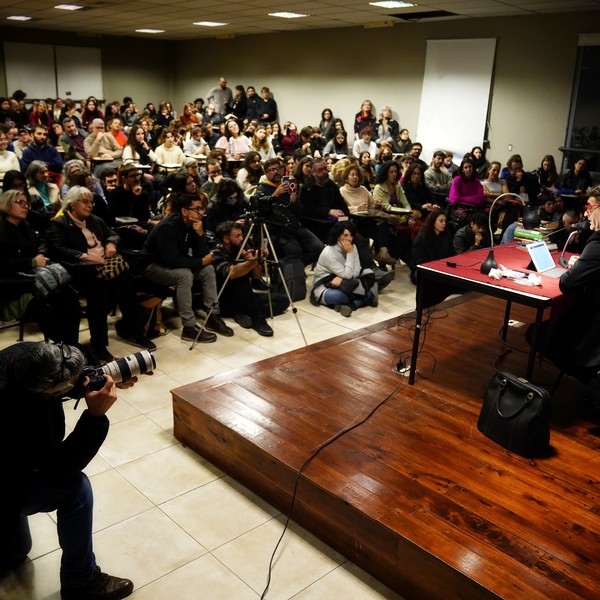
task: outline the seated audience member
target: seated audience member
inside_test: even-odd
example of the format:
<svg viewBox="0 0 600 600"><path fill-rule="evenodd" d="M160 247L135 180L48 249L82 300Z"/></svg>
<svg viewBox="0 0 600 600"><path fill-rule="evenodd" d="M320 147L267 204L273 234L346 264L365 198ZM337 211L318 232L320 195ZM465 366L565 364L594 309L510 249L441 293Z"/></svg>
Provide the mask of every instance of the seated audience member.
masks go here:
<svg viewBox="0 0 600 600"><path fill-rule="evenodd" d="M153 282L175 288L177 309L182 320L182 340L196 340L202 343L216 342L216 333L229 337L233 335L233 330L227 326L220 317L215 271L212 264L214 259L206 241L202 219L204 208L200 199L196 196L188 194L178 195L172 206L172 212L158 223L151 231L144 245L142 261L147 265L144 271L144 276ZM197 324L193 306L192 287L196 283L201 287L203 307L210 316L205 324L206 330L201 331Z"/></svg>
<svg viewBox="0 0 600 600"><path fill-rule="evenodd" d="M430 190L439 197L447 197L452 181L452 177L443 167L446 154L443 150L436 150L433 155L431 165L424 173L424 179L425 183Z"/></svg>
<svg viewBox="0 0 600 600"><path fill-rule="evenodd" d="M458 175L459 171L459 167L453 162L454 156L452 152L446 150L445 154L444 163L443 167L449 175L453 178Z"/></svg>
<svg viewBox="0 0 600 600"><path fill-rule="evenodd" d="M558 228L549 234L547 238L549 242L557 244L558 250L562 251L567 241L569 241L568 251L572 253L581 253L589 237L590 231L580 231L568 240L572 232L575 231L573 226L582 220L582 215L574 209L567 209L561 216ZM509 241L514 240L514 229L513 236Z"/></svg>
<svg viewBox="0 0 600 600"><path fill-rule="evenodd" d="M40 100L37 104L36 109L31 112L29 116L29 124L32 128L40 126L48 130L51 128L53 120L51 115L48 111L46 102L44 100Z"/></svg>
<svg viewBox="0 0 600 600"><path fill-rule="evenodd" d="M70 187L75 184L73 178L79 173L88 171L83 161L78 159L72 159L65 162L62 174L60 191L61 197L65 197ZM100 182L94 179L94 185L91 191L96 195L100 196L106 204L106 198L104 190Z"/></svg>
<svg viewBox="0 0 600 600"><path fill-rule="evenodd" d="M167 166L174 165L182 165L185 156L182 150L175 142L175 135L169 129L164 129L159 138L159 147L158 145L155 151L158 166L159 165Z"/></svg>
<svg viewBox="0 0 600 600"><path fill-rule="evenodd" d="M185 154L189 156L206 156L209 151L209 146L207 142L203 137L201 127L195 125L191 130L189 139L184 142L183 149Z"/></svg>
<svg viewBox="0 0 600 600"><path fill-rule="evenodd" d="M469 154L471 155L476 173L478 179L482 180L485 176L487 172L490 163L486 160L484 150L479 146L474 146Z"/></svg>
<svg viewBox="0 0 600 600"><path fill-rule="evenodd" d="M233 318L241 327L255 330L259 335L269 337L273 335L273 331L266 321L266 316L283 314L290 304L286 295L272 292L270 294L254 293L252 281L263 277L263 268L261 260L268 257L268 249L254 249L248 246L242 250L244 236L241 226L231 221L222 223L218 226L217 233L219 243L213 251L214 259L213 265L217 274L218 285L222 290L220 299L221 303L221 315ZM270 314L269 299L271 304L272 313Z"/></svg>
<svg viewBox="0 0 600 600"><path fill-rule="evenodd" d="M501 164L497 161L492 161L489 166L487 172L486 177L482 182L485 195L491 202L500 195L509 192L508 187L506 184L505 180L498 178L501 170Z"/></svg>
<svg viewBox="0 0 600 600"><path fill-rule="evenodd" d="M400 174L399 183L403 182L408 169L414 162L412 155L408 154L404 154L398 162L400 166Z"/></svg>
<svg viewBox="0 0 600 600"><path fill-rule="evenodd" d="M32 138L31 134L29 130L25 128L18 129L18 136L17 140L13 142L13 150L19 160L21 160L24 151L32 142Z"/></svg>
<svg viewBox="0 0 600 600"><path fill-rule="evenodd" d="M332 110L329 108L323 108L321 115L321 119L319 125L319 131L322 136L328 141L332 139L334 134L334 119Z"/></svg>
<svg viewBox="0 0 600 600"><path fill-rule="evenodd" d="M459 175L453 179L449 195L449 204L461 203L483 208L486 203L486 199L482 184L478 179L474 168L473 161L466 159L461 162Z"/></svg>
<svg viewBox="0 0 600 600"><path fill-rule="evenodd" d="M419 211L420 215L424 218L427 212L431 210L439 209L440 207L436 202L430 189L425 183L421 166L417 163L413 163L407 170L404 180L401 185L407 199L411 207L415 211Z"/></svg>
<svg viewBox="0 0 600 600"><path fill-rule="evenodd" d="M64 131L59 140L60 145L63 151L63 160L66 161L76 159L85 162L87 167L90 167L87 154L85 147L85 139L87 135L83 130L78 128L74 119L70 117L66 117L62 122Z"/></svg>
<svg viewBox="0 0 600 600"><path fill-rule="evenodd" d="M163 204L161 208L164 215L168 215L172 213L172 207L174 202L176 202L178 197L184 195L190 195L201 202L203 211L205 211L209 203L208 197L200 188L197 183L196 175L191 173L186 169L182 169L169 175L165 180L169 185L164 200L160 200Z"/></svg>
<svg viewBox="0 0 600 600"><path fill-rule="evenodd" d="M100 119L104 123L104 115L100 109L99 111L97 100L91 95L86 101L83 109L81 114L81 118L82 128L85 129L89 128L90 124L96 119Z"/></svg>
<svg viewBox="0 0 600 600"><path fill-rule="evenodd" d="M412 251L414 266L431 261L449 257L455 254L452 237L446 228L447 222L446 216L441 210L435 210L430 212L426 219L424 224L413 243Z"/></svg>
<svg viewBox="0 0 600 600"><path fill-rule="evenodd" d="M87 132L87 127L82 126L81 116L80 112L77 110L77 106L74 100L70 99L65 100L63 110L61 111L60 122L63 122L65 118L72 118L75 122L77 128Z"/></svg>
<svg viewBox="0 0 600 600"><path fill-rule="evenodd" d="M401 154L408 153L412 145L412 142L409 136L409 130L405 128L400 130L397 139L397 152Z"/></svg>
<svg viewBox="0 0 600 600"><path fill-rule="evenodd" d="M249 197L253 194L264 173L261 163L261 155L256 151L250 151L246 156L237 174L236 179L237 183L244 193L249 192Z"/></svg>
<svg viewBox="0 0 600 600"><path fill-rule="evenodd" d="M259 153L261 160L265 161L276 156L276 153L267 134L266 126L262 125L259 125L254 132L251 142L251 150Z"/></svg>
<svg viewBox="0 0 600 600"><path fill-rule="evenodd" d="M92 214L93 204L93 195L88 189L80 186L74 186L69 190L63 204L64 214L51 222L46 236L49 258L63 263L72 275L72 285L87 301L87 317L90 329L91 349L100 361L112 361L113 357L108 350L108 326L107 317L114 301L118 304L122 314L122 319L116 327L117 334L132 343L148 350L156 350L155 344L144 335L144 317L136 302L133 280L129 272L125 270L112 279L103 279L98 276L98 269L93 267L104 265L107 260L118 254L118 236L99 218Z"/></svg>
<svg viewBox="0 0 600 600"><path fill-rule="evenodd" d="M373 131L372 127L366 127L361 130L360 137L353 144L352 153L354 157L359 158L362 152L369 152L371 158L375 157L377 153L377 147L376 142L372 141Z"/></svg>
<svg viewBox="0 0 600 600"><path fill-rule="evenodd" d="M352 159L347 158L343 158L336 161L331 167L329 174L330 179L340 188L344 185L343 175L347 167L353 164L358 164ZM364 182L364 174L361 168L361 173L363 176L363 184Z"/></svg>
<svg viewBox="0 0 600 600"><path fill-rule="evenodd" d="M118 186L119 182L117 171L114 167L107 167L99 171L99 182L101 186L104 193L104 198L106 199L109 193L114 190Z"/></svg>
<svg viewBox="0 0 600 600"><path fill-rule="evenodd" d="M124 164L132 162L138 165L145 165L149 166L155 164L157 160L157 156L146 140L146 136L144 128L140 125L133 125L130 129L126 144L123 149L122 160Z"/></svg>
<svg viewBox="0 0 600 600"><path fill-rule="evenodd" d="M70 286L63 286L43 300L35 295L32 282L3 284L0 302L0 321L11 321L15 319L33 320L39 325L45 335L54 341L63 341L68 344L77 345L80 313L77 295ZM46 266L49 261L45 254L39 250L39 244L27 221L30 205L24 192L15 189L4 192L0 197L0 276L16 278L21 273L32 275L36 267Z"/></svg>
<svg viewBox="0 0 600 600"><path fill-rule="evenodd" d="M92 542L93 496L90 482L83 470L97 453L108 433L109 422L105 415L117 398L114 381L107 375L104 387L97 391L85 390L84 395L86 407L67 429L63 400L79 378L86 363L84 356L78 348L69 345L26 342L10 346L0 353L0 388L5 404L3 411L6 422L0 443L1 468L5 484L12 492L1 504L0 529L3 538L0 547L0 568L3 572L24 562L33 545L27 516L55 510L56 526L62 552L60 560L60 597L64 600L120 599L129 596L133 589L133 582L104 574L96 563ZM40 573L34 574L32 569L28 576L30 586L40 586ZM47 571L49 577L59 576L51 570ZM17 579L23 574L14 574Z"/></svg>
<svg viewBox="0 0 600 600"><path fill-rule="evenodd" d="M268 206L269 231L272 242L279 259L290 257L300 258L306 266L316 261L323 247L322 243L312 232L302 225L301 220L303 211L301 202L296 190L290 190L290 182L283 180L284 168L282 159L274 158L266 161L264 165L265 173L265 179L258 186L254 195L251 200L252 206Z"/></svg>
<svg viewBox="0 0 600 600"><path fill-rule="evenodd" d="M377 175L375 187L373 191L373 196L375 200L379 202L384 210L389 210L393 207L399 207L407 209L412 209L402 187L398 182L400 173L400 167L396 161L389 161L382 166Z"/></svg>
<svg viewBox="0 0 600 600"><path fill-rule="evenodd" d="M342 130L341 131L337 131L331 140L327 142L324 148L323 153L324 156L332 156L336 158L343 158L349 155L347 137L347 133Z"/></svg>
<svg viewBox="0 0 600 600"><path fill-rule="evenodd" d="M295 145L299 138L296 124L289 121L287 125L284 129L284 134L282 140L282 153L291 155L294 153Z"/></svg>
<svg viewBox="0 0 600 600"><path fill-rule="evenodd" d="M560 183L560 188L563 190L568 190L573 191L578 194L586 193L587 189L593 184L590 176L586 159L582 158L578 158L573 164L572 168L562 176Z"/></svg>
<svg viewBox="0 0 600 600"><path fill-rule="evenodd" d="M454 236L453 243L454 249L456 254L476 250L482 247L490 247L490 239L488 227L488 218L485 214L479 213L475 213L470 216L467 224L457 230Z"/></svg>
<svg viewBox="0 0 600 600"><path fill-rule="evenodd" d="M0 124L9 124L16 123L17 117L16 111L12 108L10 99L6 97L0 97Z"/></svg>
<svg viewBox="0 0 600 600"><path fill-rule="evenodd" d="M202 120L196 113L192 104L186 103L183 107L182 111L179 117L180 122L182 130L187 131L191 130L192 128L197 127L202 124Z"/></svg>
<svg viewBox="0 0 600 600"><path fill-rule="evenodd" d="M98 170L108 167L116 167L119 165L123 150L112 135L105 131L105 125L103 119L97 118L90 123L90 134L85 138L84 145L87 156L92 161L97 160L98 164L93 169Z"/></svg>
<svg viewBox="0 0 600 600"><path fill-rule="evenodd" d="M139 168L133 163L127 163L122 166L120 170L120 178L121 184L107 195L107 200L110 214L115 220L119 217L132 217L136 219L141 223L145 223L151 218L151 197L144 189L141 183L142 174Z"/></svg>
<svg viewBox="0 0 600 600"><path fill-rule="evenodd" d="M561 213L556 211L556 206L555 197L546 195L542 199L542 203L537 212L540 219L542 223L551 223L560 221Z"/></svg>
<svg viewBox="0 0 600 600"><path fill-rule="evenodd" d="M209 150L213 150L216 144L220 137L219 133L214 131L212 122L208 121L201 126L202 136L205 142L207 143Z"/></svg>
<svg viewBox="0 0 600 600"><path fill-rule="evenodd" d="M248 205L244 195L239 185L234 180L224 179L216 186L216 190L212 200L208 205L206 217L206 229L215 234L219 225L224 222L228 221L232 221L244 227L245 220L244 216L248 210Z"/></svg>
<svg viewBox="0 0 600 600"><path fill-rule="evenodd" d="M49 144L57 149L60 153L62 148L61 149L60 139L64 133L63 127L61 123L52 123L51 127L49 130L48 140Z"/></svg>
<svg viewBox="0 0 600 600"><path fill-rule="evenodd" d="M418 142L413 142L410 148L409 153L412 157L414 162L418 163L422 168L424 173L427 170L428 166L420 157L423 149L422 144Z"/></svg>
<svg viewBox="0 0 600 600"><path fill-rule="evenodd" d="M397 140L400 128L398 123L392 116L392 109L388 106L382 107L380 118L374 126L374 130L376 134L376 142L379 147L383 143L389 143L393 151L397 153L398 149Z"/></svg>
<svg viewBox="0 0 600 600"><path fill-rule="evenodd" d="M380 147L375 158L375 175L384 163L388 161L393 160L393 152L391 146L387 143L383 143Z"/></svg>
<svg viewBox="0 0 600 600"><path fill-rule="evenodd" d="M49 169L45 162L34 160L29 165L25 173L28 187L28 193L32 209L39 213L45 213L49 215L53 215L59 210L61 202L60 191L57 185L49 181Z"/></svg>
<svg viewBox="0 0 600 600"><path fill-rule="evenodd" d="M524 172L522 160L517 154L508 161L508 173L504 178L506 182L509 192L520 195L526 203L535 202L539 193L539 185L536 177L530 173Z"/></svg>
<svg viewBox="0 0 600 600"><path fill-rule="evenodd" d="M164 129L166 129L174 119L175 117L170 103L166 101L161 101L159 104L158 112L154 119L156 125Z"/></svg>
<svg viewBox="0 0 600 600"><path fill-rule="evenodd" d="M208 158L206 165L206 172L207 178L206 182L202 185L201 189L211 200L214 195L217 186L225 177L219 160L216 158Z"/></svg>
<svg viewBox="0 0 600 600"><path fill-rule="evenodd" d="M63 166L63 158L57 150L47 142L48 134L48 130L42 126L36 126L33 135L33 142L27 147L23 153L23 157L20 162L22 171L25 172L32 161L43 161L51 172L56 173L60 173Z"/></svg>
<svg viewBox="0 0 600 600"><path fill-rule="evenodd" d="M313 127L307 126L300 129L299 138L294 145L294 150L302 150L307 155L315 157L320 156L323 148L319 139L314 137Z"/></svg>
<svg viewBox="0 0 600 600"><path fill-rule="evenodd" d="M279 122L273 122L271 125L271 132L269 136L269 140L271 144L276 155L281 155L283 152L282 144L283 136Z"/></svg>
<svg viewBox="0 0 600 600"><path fill-rule="evenodd" d="M537 178L540 188L540 193L543 193L547 191L553 192L560 187L560 177L558 174L555 161L553 155L545 155L542 160L540 166L533 171L533 175Z"/></svg>
<svg viewBox="0 0 600 600"><path fill-rule="evenodd" d="M358 163L362 171L365 182L370 188L374 186L376 179L376 172L373 163L372 156L369 151L365 151L360 153L358 160Z"/></svg>
<svg viewBox="0 0 600 600"><path fill-rule="evenodd" d="M19 161L15 153L7 150L8 144L7 136L2 132L0 132L0 182L2 181L6 172L12 170L19 170L21 169Z"/></svg>
<svg viewBox="0 0 600 600"><path fill-rule="evenodd" d="M308 182L312 176L312 172L313 158L310 156L304 156L298 163L295 167L293 171L292 176L295 178L298 189L299 192L303 186Z"/></svg>
<svg viewBox="0 0 600 600"><path fill-rule="evenodd" d="M154 123L149 117L143 116L138 120L137 124L143 128L145 135L145 140L151 149L152 148L154 150L157 144L157 141L154 135Z"/></svg>
<svg viewBox="0 0 600 600"><path fill-rule="evenodd" d="M241 135L239 126L235 120L231 119L226 124L226 134L219 139L216 145L216 147L224 150L228 159L238 160L244 157L250 150L250 143L248 139L245 135Z"/></svg>
<svg viewBox="0 0 600 600"><path fill-rule="evenodd" d="M314 283L311 292L311 302L316 305L326 305L332 307L345 317L351 316L352 311L364 306L378 306L378 287L371 270L366 272L362 269L357 248L353 243L354 227L351 222L337 222L330 230L327 244L320 255L314 273Z"/></svg>
<svg viewBox="0 0 600 600"><path fill-rule="evenodd" d="M353 128L355 140L361 140L363 129L370 129L372 133L376 126L377 120L375 115L373 106L370 100L364 100L361 106L361 110L355 115L354 124ZM373 152L371 156L375 156L375 152ZM358 158L358 153L354 155Z"/></svg>
<svg viewBox="0 0 600 600"><path fill-rule="evenodd" d="M276 120L278 110L276 101L272 97L269 88L264 85L261 89L261 99L257 103L257 109L259 121L263 123L270 123Z"/></svg>
<svg viewBox="0 0 600 600"><path fill-rule="evenodd" d="M370 191L362 185L364 180L360 167L353 163L344 171L343 178L344 184L340 189L341 195L348 207L350 214L355 214L373 209L381 209L381 203L375 201ZM390 225L383 219L372 217L358 219L357 228L364 237L373 239L376 254L374 258L379 263L393 265L398 261L389 253L390 241Z"/></svg>
<svg viewBox="0 0 600 600"><path fill-rule="evenodd" d="M107 201L99 192L102 188L90 173L84 170L73 174L71 178L69 188L75 186L80 186L85 187L91 191L93 195L93 207L92 214L100 218L110 227L115 226L115 219L110 213ZM63 196L66 197L67 190Z"/></svg>

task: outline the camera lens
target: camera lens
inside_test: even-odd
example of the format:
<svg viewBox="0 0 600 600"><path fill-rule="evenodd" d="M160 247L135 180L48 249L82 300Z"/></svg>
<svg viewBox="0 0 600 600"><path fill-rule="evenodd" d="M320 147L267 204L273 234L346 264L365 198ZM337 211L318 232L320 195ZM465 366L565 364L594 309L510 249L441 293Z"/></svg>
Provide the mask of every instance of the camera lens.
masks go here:
<svg viewBox="0 0 600 600"><path fill-rule="evenodd" d="M102 371L112 377L115 382L122 382L127 381L133 377L153 370L156 366L156 362L154 357L148 350L144 350L115 360L108 363L102 367Z"/></svg>

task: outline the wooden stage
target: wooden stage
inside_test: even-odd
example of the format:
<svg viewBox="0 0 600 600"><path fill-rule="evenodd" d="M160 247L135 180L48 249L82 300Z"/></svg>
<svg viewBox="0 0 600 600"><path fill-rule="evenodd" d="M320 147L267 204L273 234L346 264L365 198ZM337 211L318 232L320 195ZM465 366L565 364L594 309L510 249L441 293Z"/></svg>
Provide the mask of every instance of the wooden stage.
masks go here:
<svg viewBox="0 0 600 600"><path fill-rule="evenodd" d="M429 322L418 364L419 374L414 387L392 370L399 358L391 352L411 350L408 326L414 321L395 319L173 390L175 437L286 513L289 507L296 472L315 448L342 429L358 421L400 384L400 389L368 421L324 449L303 471L293 514L296 521L408 599L550 598L600 598L600 429L580 418L575 400L581 385L570 379L555 393L551 441L553 456L533 461L511 454L480 434L476 425L483 395L494 371L494 364L505 349L497 337L505 306L501 300L469 294L439 307ZM527 357L515 350L497 362L499 369L522 374ZM558 375L556 369L536 367L534 382L550 387ZM508 343L526 349L523 327L509 329ZM530 323L535 316L530 308L513 306L512 319ZM274 577L285 577L275 566Z"/></svg>

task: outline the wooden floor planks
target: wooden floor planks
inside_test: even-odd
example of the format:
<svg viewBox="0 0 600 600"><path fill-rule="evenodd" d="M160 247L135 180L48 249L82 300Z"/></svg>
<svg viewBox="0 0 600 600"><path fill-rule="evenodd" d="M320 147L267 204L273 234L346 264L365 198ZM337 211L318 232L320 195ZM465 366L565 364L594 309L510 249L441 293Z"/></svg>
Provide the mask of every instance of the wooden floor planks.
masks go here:
<svg viewBox="0 0 600 600"><path fill-rule="evenodd" d="M600 478L600 431L581 419L574 400L581 386L569 379L555 395L552 438L553 456L533 461L510 454L480 434L476 428L482 397L495 368L522 373L526 360L523 328L509 331L510 351L496 338L505 306L500 300L472 295L448 303L431 316L419 359L417 385L409 386L404 378L398 391L365 423L327 447L303 471L293 518L407 598L600 598ZM410 319L402 318L377 325L174 390L175 436L280 508L288 509L296 471L311 452L334 434L359 420L396 388L402 378L391 370L411 346ZM551 386L558 375L555 368L537 365L535 381ZM524 322L533 321L533 310L513 306L513 318Z"/></svg>

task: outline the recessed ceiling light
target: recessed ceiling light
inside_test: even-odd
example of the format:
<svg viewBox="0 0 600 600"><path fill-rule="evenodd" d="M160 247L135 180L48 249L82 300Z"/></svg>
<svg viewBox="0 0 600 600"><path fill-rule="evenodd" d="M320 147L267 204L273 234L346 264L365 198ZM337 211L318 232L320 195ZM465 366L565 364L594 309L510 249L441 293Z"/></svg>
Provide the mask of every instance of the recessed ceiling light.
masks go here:
<svg viewBox="0 0 600 600"><path fill-rule="evenodd" d="M398 0L385 0L383 1L369 2L370 5L391 9L396 8L402 8L418 6L416 4L402 1Z"/></svg>
<svg viewBox="0 0 600 600"><path fill-rule="evenodd" d="M282 12L269 13L269 16L284 18L290 19L297 18L307 17L311 15L298 13L290 12L284 12L286 11Z"/></svg>
<svg viewBox="0 0 600 600"><path fill-rule="evenodd" d="M193 25L209 27L219 27L228 25L229 23L220 22L208 21L201 21L199 22L194 22Z"/></svg>
<svg viewBox="0 0 600 600"><path fill-rule="evenodd" d="M79 10L84 8L83 6L72 4L60 4L53 7L56 9L71 11L74 11Z"/></svg>
<svg viewBox="0 0 600 600"><path fill-rule="evenodd" d="M159 29L155 29L144 28L140 29L136 29L135 31L139 33L145 33L154 34L163 33L167 30Z"/></svg>
<svg viewBox="0 0 600 600"><path fill-rule="evenodd" d="M25 21L32 20L32 17L16 15L14 16L9 16L8 15L7 20L21 21Z"/></svg>

